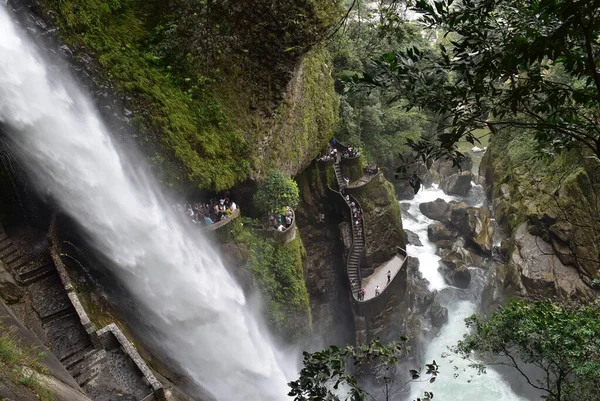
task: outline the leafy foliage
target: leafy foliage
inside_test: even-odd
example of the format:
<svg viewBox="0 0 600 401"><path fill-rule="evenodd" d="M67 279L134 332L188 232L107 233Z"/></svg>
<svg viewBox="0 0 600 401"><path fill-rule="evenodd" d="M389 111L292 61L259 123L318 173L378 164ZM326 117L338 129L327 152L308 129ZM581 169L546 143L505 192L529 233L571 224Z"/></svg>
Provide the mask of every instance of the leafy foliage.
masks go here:
<svg viewBox="0 0 600 401"><path fill-rule="evenodd" d="M462 137L471 143L477 142L472 131L487 126L493 132L506 127L533 128L540 150L554 152L580 145L596 156L600 156L600 127L598 123L598 102L600 98L600 73L597 68L600 45L597 40L600 33L600 0L539 0L533 1L511 0L466 0L458 2L451 0L437 0L433 2L418 0L416 10L422 14L421 21L431 28L442 31L443 37L436 52L414 46L402 51L391 51L378 58L375 72L349 78L350 83L385 89L406 100L409 107L415 106L438 114L442 121L434 138L414 142L411 147L427 158L443 154L458 158L455 145Z"/></svg>
<svg viewBox="0 0 600 401"><path fill-rule="evenodd" d="M299 190L296 182L287 176L281 170L270 170L267 174L265 180L259 187L253 198L254 204L258 209L264 213L276 212L277 213L285 213L285 207L295 208L298 204L299 200Z"/></svg>
<svg viewBox="0 0 600 401"><path fill-rule="evenodd" d="M296 401L321 400L328 401L361 401L366 399L381 400L388 400L405 387L409 382L417 380L427 380L433 384L438 373L438 366L435 361L426 365L425 372L421 369L411 369L404 378L398 374L398 364L408 353L410 349L406 346L407 338L402 337L400 342L395 342L384 345L377 339L357 347L349 346L342 347L332 346L324 350L313 353L304 352L303 362L304 366L300 373L300 379L289 383L291 390L289 394ZM368 372L380 386L379 394L375 391L367 392L353 373L356 369ZM423 401L433 399L433 393L426 392Z"/></svg>
<svg viewBox="0 0 600 401"><path fill-rule="evenodd" d="M359 91L344 91L339 87L341 99L340 109L341 123L335 135L342 142L362 149L368 159L382 166L393 166L398 155L408 150L406 138L417 140L429 125L426 114L418 110L407 111L404 104L392 104L388 93L377 89L369 92ZM344 26L329 44L330 51L334 56L334 72L338 80L349 74L354 74L360 71L370 71L373 67L370 59L375 55L390 49L400 50L412 43L422 42L418 27L398 19L397 11L398 3L381 4L381 8L375 11L367 9L360 0L352 10ZM381 19L376 15L386 15Z"/></svg>
<svg viewBox="0 0 600 401"><path fill-rule="evenodd" d="M509 366L517 370L531 386L544 392L546 401L584 401L597 399L597 390L600 383L600 310L599 305L559 304L548 301L538 301L530 304L520 301L511 301L506 307L501 308L488 319L483 319L473 316L467 320L467 326L474 330L453 348L454 352L466 359L471 358L473 351L486 362L471 364L481 372L485 372L485 366L497 364ZM535 366L540 374L535 378L525 369L526 365Z"/></svg>

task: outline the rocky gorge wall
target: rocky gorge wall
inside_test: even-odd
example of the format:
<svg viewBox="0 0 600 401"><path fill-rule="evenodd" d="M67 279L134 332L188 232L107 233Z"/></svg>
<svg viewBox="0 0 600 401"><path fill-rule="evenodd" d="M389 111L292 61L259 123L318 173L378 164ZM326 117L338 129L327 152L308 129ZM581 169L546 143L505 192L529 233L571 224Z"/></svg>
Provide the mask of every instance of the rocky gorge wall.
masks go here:
<svg viewBox="0 0 600 401"><path fill-rule="evenodd" d="M507 262L492 271L490 283L484 292L483 310L489 311L512 296L519 297L554 297L576 299L597 296L595 280L599 277L600 251L597 234L600 227L599 210L598 162L587 158L575 148L550 160L542 160L536 151L532 135L527 132L507 131L494 136L480 167L480 175L485 177L485 189L493 207L498 224L506 230L508 239L502 242L499 250Z"/></svg>

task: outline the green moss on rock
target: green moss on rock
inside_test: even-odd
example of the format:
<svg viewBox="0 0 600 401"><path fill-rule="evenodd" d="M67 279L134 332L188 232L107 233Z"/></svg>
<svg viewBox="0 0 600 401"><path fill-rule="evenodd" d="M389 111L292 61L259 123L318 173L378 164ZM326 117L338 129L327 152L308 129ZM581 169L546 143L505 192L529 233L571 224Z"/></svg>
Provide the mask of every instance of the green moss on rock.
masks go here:
<svg viewBox="0 0 600 401"><path fill-rule="evenodd" d="M265 300L265 308L270 326L277 335L289 342L303 338L311 332L312 322L308 294L304 279L304 262L306 253L299 235L293 240L284 244L265 236L264 232L257 227L257 221L246 219L244 225L239 227L235 235L235 241L247 245L249 257L246 267L252 274L255 283Z"/></svg>

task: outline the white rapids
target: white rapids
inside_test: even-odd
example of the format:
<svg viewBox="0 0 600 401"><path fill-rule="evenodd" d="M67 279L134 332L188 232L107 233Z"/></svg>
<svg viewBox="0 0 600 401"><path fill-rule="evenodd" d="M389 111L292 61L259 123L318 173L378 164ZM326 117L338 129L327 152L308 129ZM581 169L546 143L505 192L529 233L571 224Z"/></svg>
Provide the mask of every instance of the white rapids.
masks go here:
<svg viewBox="0 0 600 401"><path fill-rule="evenodd" d="M425 361L428 363L434 360L440 365L440 373L434 383L426 382L412 385L410 397L406 400L412 400L423 396L424 391L434 392L434 400L473 401L528 401L513 392L509 384L500 374L491 368L487 368L487 374L479 375L472 369L468 368L468 362L456 357L443 358L442 355L449 353L448 347L456 344L467 331L464 320L476 312L476 303L448 297L450 301L443 306L448 308L449 320L439 333L427 346ZM429 282L429 290L448 292L459 290L446 284L443 277L438 271L440 257L436 255L436 244L429 241L427 234L428 225L435 222L422 214L419 209L419 204L433 201L439 198L449 201L465 201L475 206L483 206L483 192L480 186L473 185L469 199L447 195L435 186L419 191L411 201L403 201L410 203L410 207L403 217L403 227L418 234L423 246L419 247L410 245L406 248L409 254L418 257L420 264L419 271ZM481 287L474 286L472 282L468 291L474 292L481 291ZM480 299L480 293L473 293L473 299ZM456 372L458 377L453 377Z"/></svg>
<svg viewBox="0 0 600 401"><path fill-rule="evenodd" d="M122 159L90 101L72 82L69 76L48 65L21 31L17 29L4 7L0 3L0 121L18 155L27 167L40 190L54 199L63 210L79 222L95 241L95 246L116 265L114 274L123 282L137 301L154 312L151 323L161 341L160 346L169 357L181 363L190 377L222 401L240 400L257 401L283 400L287 398L287 379L280 364L280 355L260 326L241 289L225 268L219 257L203 238L191 235L171 213L170 208L151 178L127 171L130 157Z"/></svg>

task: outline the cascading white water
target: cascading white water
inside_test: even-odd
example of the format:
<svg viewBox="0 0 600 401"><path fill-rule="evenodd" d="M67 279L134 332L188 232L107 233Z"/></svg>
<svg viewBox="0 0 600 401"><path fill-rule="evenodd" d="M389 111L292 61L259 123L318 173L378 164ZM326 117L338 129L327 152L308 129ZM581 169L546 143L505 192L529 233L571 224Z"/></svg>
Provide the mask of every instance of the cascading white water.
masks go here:
<svg viewBox="0 0 600 401"><path fill-rule="evenodd" d="M449 320L437 336L427 346L425 361L428 363L434 360L440 365L440 374L434 384L427 382L413 385L409 401L422 396L424 391L433 391L435 399L461 401L527 401L514 393L509 385L500 374L489 368L488 373L478 376L473 369L468 368L468 362L456 357L442 358L442 354L448 354L448 347L456 344L467 331L464 319L476 312L477 305L470 300L474 299L479 300L482 287L477 281L481 281L481 275L472 270L473 278L469 289L461 290L447 286L438 269L440 257L436 255L436 245L428 240L427 231L428 225L434 222L422 214L419 209L419 204L441 198L447 201L464 199L447 195L435 186L420 191L410 203L410 207L403 217L403 224L405 228L418 234L423 247L408 245L407 252L419 258L420 265L419 270L428 281L430 290L437 290L445 293L446 302L443 306L448 308ZM472 194L467 201L474 206L481 206L483 202L483 194L480 186L473 185ZM458 373L458 377L454 379L454 373ZM461 298L471 299L466 301Z"/></svg>
<svg viewBox="0 0 600 401"><path fill-rule="evenodd" d="M48 66L21 32L17 30L4 7L0 4L0 118L18 154L31 172L40 189L54 198L63 210L74 218L89 232L99 250L118 266L116 273L138 301L153 312L151 324L158 332L163 350L173 359L179 362L191 377L222 401L241 400L284 400L288 390L276 349L262 331L240 288L226 270L219 257L197 233L189 233L170 212L170 208L149 178L137 174L134 181L125 171L125 164L116 150L109 134L89 101L65 75Z"/></svg>

